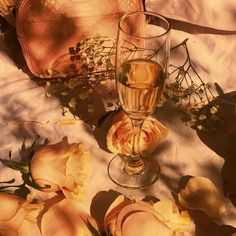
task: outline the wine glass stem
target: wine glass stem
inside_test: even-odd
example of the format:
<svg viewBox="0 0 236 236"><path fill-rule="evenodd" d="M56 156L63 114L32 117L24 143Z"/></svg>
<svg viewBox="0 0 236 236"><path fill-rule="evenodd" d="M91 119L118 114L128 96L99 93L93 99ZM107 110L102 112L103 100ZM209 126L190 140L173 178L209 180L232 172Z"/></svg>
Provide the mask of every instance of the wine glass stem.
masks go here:
<svg viewBox="0 0 236 236"><path fill-rule="evenodd" d="M133 132L132 140L132 144L131 155L127 157L127 161L125 162L124 169L125 172L130 175L136 175L141 174L144 170L145 166L140 153L139 147L139 143L141 128L144 120L139 119L135 119L131 118L132 126L132 134Z"/></svg>

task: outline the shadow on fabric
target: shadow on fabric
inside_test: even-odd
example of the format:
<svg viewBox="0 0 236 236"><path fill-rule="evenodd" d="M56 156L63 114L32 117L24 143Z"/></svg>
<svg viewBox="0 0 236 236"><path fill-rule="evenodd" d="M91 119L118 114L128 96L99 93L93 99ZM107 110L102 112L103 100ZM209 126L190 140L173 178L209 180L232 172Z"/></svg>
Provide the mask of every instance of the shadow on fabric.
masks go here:
<svg viewBox="0 0 236 236"><path fill-rule="evenodd" d="M236 181L235 183L236 175L235 169L236 165L236 105L236 91L232 91L232 92L221 95L214 100L220 105L219 110L219 114L220 118L223 122L216 127L212 130L204 131L197 131L197 133L202 142L210 148L216 153L223 158L224 158L225 162L222 171L222 182L225 192L225 196L229 198L236 207Z"/></svg>
<svg viewBox="0 0 236 236"><path fill-rule="evenodd" d="M204 211L198 210L187 209L190 215L194 222L196 228L194 233L198 236L207 236L211 235L218 236L227 236L232 235L236 232L235 228L229 225L221 225L214 222ZM180 178L178 185L178 188L174 190L179 193L181 189L184 189L189 180L194 176L187 175L189 176L184 176ZM177 203L178 201L178 197L177 195L172 193L173 197L174 198Z"/></svg>

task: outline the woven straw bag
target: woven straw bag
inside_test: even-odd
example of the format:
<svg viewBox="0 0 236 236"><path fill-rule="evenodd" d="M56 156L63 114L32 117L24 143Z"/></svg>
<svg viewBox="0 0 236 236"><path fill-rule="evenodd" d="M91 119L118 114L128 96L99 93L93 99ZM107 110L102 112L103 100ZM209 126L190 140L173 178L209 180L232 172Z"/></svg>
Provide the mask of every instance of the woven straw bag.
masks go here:
<svg viewBox="0 0 236 236"><path fill-rule="evenodd" d="M75 46L81 39L91 37L97 33L101 35L115 37L116 36L118 19L125 13L139 10L143 10L143 5L141 0L95 0L91 1L85 0L22 0L17 11L16 22L16 26L17 36L21 46L25 60L31 72L37 77L49 78L55 75L48 73L48 69L64 72L70 75L74 75L70 70L71 62L69 56L68 48Z"/></svg>
<svg viewBox="0 0 236 236"><path fill-rule="evenodd" d="M15 9L18 3L18 0L1 0L0 3L0 16L2 16L6 21L12 25L15 25L14 8Z"/></svg>

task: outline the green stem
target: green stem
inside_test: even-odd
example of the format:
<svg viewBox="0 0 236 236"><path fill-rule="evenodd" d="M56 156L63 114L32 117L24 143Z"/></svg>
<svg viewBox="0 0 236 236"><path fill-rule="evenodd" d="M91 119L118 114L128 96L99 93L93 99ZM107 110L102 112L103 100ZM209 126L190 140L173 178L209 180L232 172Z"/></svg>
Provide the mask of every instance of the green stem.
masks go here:
<svg viewBox="0 0 236 236"><path fill-rule="evenodd" d="M11 166L12 168L26 174L30 173L29 172L29 163L25 162L19 162L10 160Z"/></svg>

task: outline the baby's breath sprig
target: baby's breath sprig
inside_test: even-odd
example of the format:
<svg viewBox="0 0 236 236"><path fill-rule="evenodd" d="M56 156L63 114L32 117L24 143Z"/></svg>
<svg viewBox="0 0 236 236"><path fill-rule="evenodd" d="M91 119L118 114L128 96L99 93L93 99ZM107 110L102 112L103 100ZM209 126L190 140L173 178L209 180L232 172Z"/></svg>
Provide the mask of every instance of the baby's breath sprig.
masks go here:
<svg viewBox="0 0 236 236"><path fill-rule="evenodd" d="M215 96L212 91L210 84L203 81L193 65L190 56L187 44L188 39L185 39L184 41L177 45L171 48L171 53L178 49L184 49L184 54L186 57L182 65L178 66L170 63L169 70L169 76L167 81L165 90L164 95L164 99L168 99L175 103L183 112L182 120L186 122L193 128L198 130L202 130L208 128L206 124L209 124L209 120L215 121L219 119L218 113L219 107L214 101Z"/></svg>
<svg viewBox="0 0 236 236"><path fill-rule="evenodd" d="M94 95L96 90L102 85L105 91L108 82L114 81L115 76L114 73L115 41L112 37L98 35L79 41L76 46L69 48L69 53L71 64L71 68L73 71L73 76L66 75L62 73L49 70L48 73L58 74L58 78L45 81L46 93L48 97L59 94L66 99L61 109L64 116L70 111L76 110L80 102L87 101L87 109L88 113L93 113L96 109L94 101L96 100ZM188 38L182 42L171 48L171 53L184 49L184 62L180 65L170 64L169 69L169 74L164 93L158 106L162 106L164 101L169 100L178 106L183 112L182 120L186 122L193 128L199 130L205 129L209 124L209 120L216 121L220 120L218 113L220 106L214 100L215 97L212 91L210 84L203 81L192 63L187 45ZM115 87L109 91L108 95L112 102L108 102L108 110L116 110L119 106ZM134 45L128 47L126 42L125 46L130 52L131 59L139 49ZM103 91L101 96L105 96Z"/></svg>
<svg viewBox="0 0 236 236"><path fill-rule="evenodd" d="M62 111L62 115L67 115L70 110L75 115L79 115L72 111L75 111L81 103L86 104L88 113L94 113L96 108L94 102L97 98L95 95L98 89L98 88L103 89L114 79L114 65L115 45L115 41L113 38L106 36L97 35L81 40L73 47L69 48L70 68L70 72L66 74L52 69L51 68L47 70L47 74L51 75L52 78L45 81L41 82L46 89L46 97L59 96L63 98ZM106 95L111 99L106 104L109 110L117 107L117 103L113 101L116 96L115 88ZM105 97L105 88L102 93Z"/></svg>
<svg viewBox="0 0 236 236"><path fill-rule="evenodd" d="M101 83L106 80L114 78L114 65L115 45L115 41L113 38L106 36L102 36L98 34L93 37L89 38L79 41L75 47L69 48L70 58L72 62L75 62L74 65L77 66L79 65L78 71L78 75L84 78L85 76L91 82Z"/></svg>

